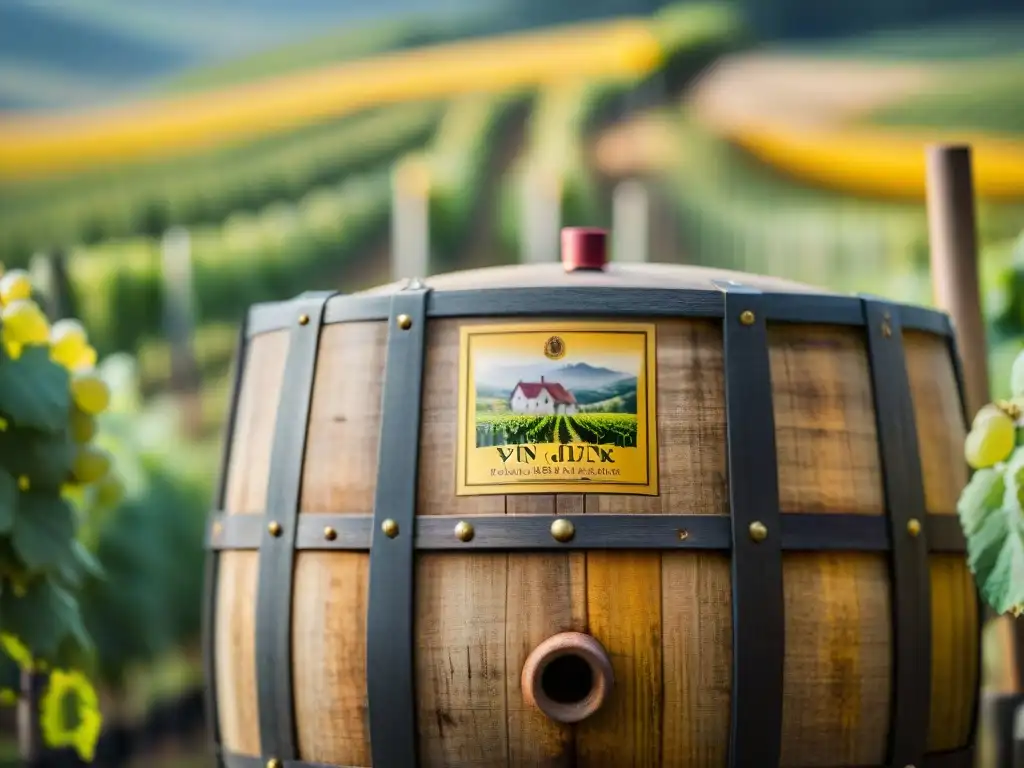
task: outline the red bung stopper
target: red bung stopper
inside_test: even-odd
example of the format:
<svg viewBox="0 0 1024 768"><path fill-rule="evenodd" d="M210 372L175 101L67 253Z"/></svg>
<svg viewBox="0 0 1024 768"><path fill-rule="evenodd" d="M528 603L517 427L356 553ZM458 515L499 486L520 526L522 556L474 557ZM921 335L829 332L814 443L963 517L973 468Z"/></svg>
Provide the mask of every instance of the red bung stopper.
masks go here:
<svg viewBox="0 0 1024 768"><path fill-rule="evenodd" d="M561 255L563 266L566 272L570 272L578 270L603 270L607 262L607 231L599 228L575 227L568 227L561 230Z"/></svg>

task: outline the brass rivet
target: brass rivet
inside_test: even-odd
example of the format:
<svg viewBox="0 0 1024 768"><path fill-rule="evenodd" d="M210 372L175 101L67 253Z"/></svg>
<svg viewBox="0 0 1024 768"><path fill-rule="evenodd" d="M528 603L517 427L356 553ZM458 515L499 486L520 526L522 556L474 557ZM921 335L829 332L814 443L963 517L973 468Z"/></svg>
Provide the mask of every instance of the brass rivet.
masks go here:
<svg viewBox="0 0 1024 768"><path fill-rule="evenodd" d="M327 526L324 530L324 538L328 541L334 541L337 537L337 532L333 527Z"/></svg>
<svg viewBox="0 0 1024 768"><path fill-rule="evenodd" d="M281 525L277 521L273 521L269 523L268 528L269 533L273 536L276 537L280 536L282 529Z"/></svg>
<svg viewBox="0 0 1024 768"><path fill-rule="evenodd" d="M399 527L397 522L392 519L387 519L382 522L381 527L382 532L389 538L394 538L399 534Z"/></svg>
<svg viewBox="0 0 1024 768"><path fill-rule="evenodd" d="M678 538L680 541L684 541L689 537L689 532L685 529L680 529L677 532Z"/></svg>
<svg viewBox="0 0 1024 768"><path fill-rule="evenodd" d="M308 324L310 319L308 315L304 314L301 314L298 319L299 324L304 326Z"/></svg>
<svg viewBox="0 0 1024 768"><path fill-rule="evenodd" d="M455 535L457 539L463 542L468 542L472 540L475 534L474 527L469 523L465 521L460 521L455 528Z"/></svg>
<svg viewBox="0 0 1024 768"><path fill-rule="evenodd" d="M753 312L749 310L744 310L740 315L740 322L744 325L752 325L755 321L755 316Z"/></svg>
<svg viewBox="0 0 1024 768"><path fill-rule="evenodd" d="M212 527L212 535L217 538L222 533L223 527L221 522L215 522Z"/></svg>
<svg viewBox="0 0 1024 768"><path fill-rule="evenodd" d="M557 519L552 524L550 529L552 537L557 541L563 543L569 542L574 538L575 532L574 525L569 520L563 519Z"/></svg>
<svg viewBox="0 0 1024 768"><path fill-rule="evenodd" d="M404 330L408 330L412 325L412 318L408 315L402 314L397 316L397 324L400 329Z"/></svg>
<svg viewBox="0 0 1024 768"><path fill-rule="evenodd" d="M768 535L768 529L761 521L755 521L749 525L749 533L752 540L756 542L764 541Z"/></svg>
<svg viewBox="0 0 1024 768"><path fill-rule="evenodd" d="M910 518L907 523L907 531L911 537L917 537L921 531L921 524L919 520L915 518Z"/></svg>
<svg viewBox="0 0 1024 768"><path fill-rule="evenodd" d="M270 758L266 764L266 768L282 768L282 763L279 759L275 758Z"/></svg>
<svg viewBox="0 0 1024 768"><path fill-rule="evenodd" d="M891 337L892 333L892 329L890 323L887 321L883 321L881 328L881 330L883 337L887 338Z"/></svg>

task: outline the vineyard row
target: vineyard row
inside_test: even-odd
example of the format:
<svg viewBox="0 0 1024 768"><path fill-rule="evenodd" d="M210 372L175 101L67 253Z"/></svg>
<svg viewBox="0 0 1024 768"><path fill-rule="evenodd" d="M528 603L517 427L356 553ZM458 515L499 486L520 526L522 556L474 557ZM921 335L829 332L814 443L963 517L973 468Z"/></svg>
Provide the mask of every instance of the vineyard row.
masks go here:
<svg viewBox="0 0 1024 768"><path fill-rule="evenodd" d="M585 414L572 416L560 415L534 416L528 415L506 415L477 418L476 447L486 447L509 444L521 444L582 443L598 445L614 445L618 447L637 447L637 417L631 414Z"/></svg>

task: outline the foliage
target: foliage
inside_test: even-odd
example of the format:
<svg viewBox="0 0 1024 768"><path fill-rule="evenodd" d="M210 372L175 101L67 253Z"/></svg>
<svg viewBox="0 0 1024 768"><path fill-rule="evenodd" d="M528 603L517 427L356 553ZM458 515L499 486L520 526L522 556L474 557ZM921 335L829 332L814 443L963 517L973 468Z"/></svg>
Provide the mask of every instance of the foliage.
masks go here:
<svg viewBox="0 0 1024 768"><path fill-rule="evenodd" d="M95 553L108 579L87 579L81 597L85 625L95 640L99 679L113 688L123 688L134 665L155 661L177 647L186 646L198 637L202 582L203 535L210 477L186 460L191 450L181 442L179 413L171 400L156 401L143 407L138 389L138 374L136 362L126 355L115 355L105 360L99 371L113 392L111 407L101 418L102 443L115 457L126 479L126 500L93 531Z"/></svg>
<svg viewBox="0 0 1024 768"><path fill-rule="evenodd" d="M158 236L171 225L195 226L220 222L233 213L256 211L279 200L295 200L327 188L374 167L423 142L435 130L441 111L436 103L415 103L393 106L283 134L276 137L136 167L116 168L50 181L0 187L0 259L11 265L24 265L32 250L138 236Z"/></svg>
<svg viewBox="0 0 1024 768"><path fill-rule="evenodd" d="M0 636L6 656L28 671L44 665L75 681L86 716L80 719L73 736L66 735L87 760L97 737L98 714L88 681L78 673L90 666L92 642L84 623L79 598L84 580L102 578L102 569L86 545L89 528L120 501L121 479L111 471L110 455L94 443L95 419L109 404L109 391L93 370L96 356L79 324L64 319L51 327L33 299L28 274L13 270L0 279L0 301L3 305L0 352Z"/></svg>
<svg viewBox="0 0 1024 768"><path fill-rule="evenodd" d="M984 305L997 337L1019 337L1024 331L1024 230L1017 237L993 244L983 251L980 266Z"/></svg>
<svg viewBox="0 0 1024 768"><path fill-rule="evenodd" d="M236 322L244 310L258 301L278 300L302 291L318 281L326 268L338 269L386 227L391 192L387 172L377 172L311 191L296 203L283 201L269 205L257 213L236 213L217 227L197 227L191 231L192 263L196 311L201 322L221 321ZM161 335L164 295L159 240L139 237L76 249L69 260L69 274L78 299L82 319L101 351L134 351L141 340Z"/></svg>
<svg viewBox="0 0 1024 768"><path fill-rule="evenodd" d="M676 156L667 158L663 185L678 216L687 262L776 276L813 283L839 291L900 295L905 301L927 304L931 298L931 284L928 276L927 219L920 204L857 198L796 182L763 165L701 126L687 110L664 110L661 117L673 145L680 148ZM1017 235L1024 210L1019 204L1005 205L982 200L978 209L979 242L987 244ZM987 279L995 280L998 274L991 272ZM983 262L983 279L989 267Z"/></svg>
<svg viewBox="0 0 1024 768"><path fill-rule="evenodd" d="M1017 55L957 67L955 74L939 78L939 82L924 92L876 110L868 118L876 124L890 126L933 126L939 128L957 128L1004 133L1020 136L1024 133L1024 95L1020 86L1021 74L1024 69L1024 56Z"/></svg>
<svg viewBox="0 0 1024 768"><path fill-rule="evenodd" d="M595 183L587 167L584 146L584 139L594 117L612 94L622 91L621 84L571 82L541 91L538 95L527 128L527 145L524 155L519 158L500 191L499 227L501 239L509 250L516 252L520 249L521 232L527 212L523 203L526 196L541 197L560 210L560 222L563 226L594 225L601 216Z"/></svg>
<svg viewBox="0 0 1024 768"><path fill-rule="evenodd" d="M1024 419L1021 414L1024 403L1024 352L1020 352L1011 370L1012 399L985 406L976 416L965 443L965 455L969 464L977 470L961 494L958 504L958 512L967 543L968 563L984 599L999 614L1010 612L1017 616L1024 610L1024 444Z"/></svg>
<svg viewBox="0 0 1024 768"><path fill-rule="evenodd" d="M650 73L662 63L665 54L648 20L618 19L539 32L427 47L275 77L267 81L159 100L129 114L111 109L75 118L61 117L58 131L51 116L30 116L0 127L0 168L8 179L29 178L118 162L139 161L152 156L182 155L209 146L274 134L284 126L308 125L328 117L340 117L382 104L454 97L476 92L517 89L563 80L567 77L628 80Z"/></svg>
<svg viewBox="0 0 1024 768"><path fill-rule="evenodd" d="M524 101L515 93L501 96L470 96L453 102L442 121L433 142L417 160L425 163L430 179L430 193L429 213L432 262L442 269L451 264L454 253L468 236L473 216L478 209L487 179L488 164L497 148L497 138L515 109Z"/></svg>

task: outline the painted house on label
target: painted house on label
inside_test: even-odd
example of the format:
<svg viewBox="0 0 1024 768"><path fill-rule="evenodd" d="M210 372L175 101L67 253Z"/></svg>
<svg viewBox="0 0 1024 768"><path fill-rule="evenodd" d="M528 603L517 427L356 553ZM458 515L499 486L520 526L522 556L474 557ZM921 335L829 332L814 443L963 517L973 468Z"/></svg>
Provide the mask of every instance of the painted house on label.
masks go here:
<svg viewBox="0 0 1024 768"><path fill-rule="evenodd" d="M509 407L512 412L518 414L528 414L551 415L560 414L571 415L577 413L577 406L575 398L572 393L559 383L546 381L542 375L539 382L519 382L513 390L509 399Z"/></svg>

